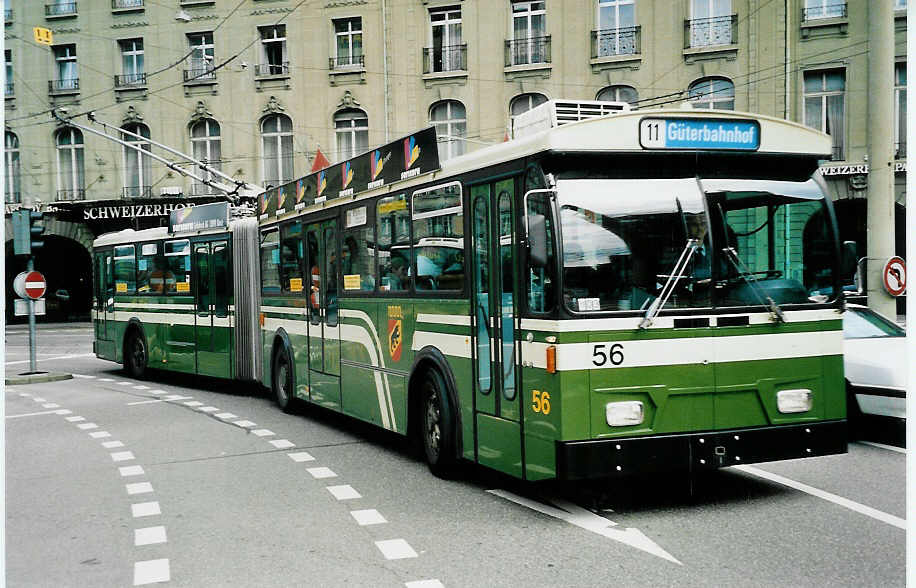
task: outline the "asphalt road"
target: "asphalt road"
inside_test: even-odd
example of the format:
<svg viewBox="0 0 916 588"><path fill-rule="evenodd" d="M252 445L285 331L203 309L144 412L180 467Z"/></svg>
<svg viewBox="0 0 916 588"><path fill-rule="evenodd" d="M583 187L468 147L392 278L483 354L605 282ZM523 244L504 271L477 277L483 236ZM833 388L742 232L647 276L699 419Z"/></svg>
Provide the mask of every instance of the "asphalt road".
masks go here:
<svg viewBox="0 0 916 588"><path fill-rule="evenodd" d="M117 365L92 357L89 325L42 325L39 334L39 369L74 373L72 381L6 387L7 583L11 586L127 586L163 582L177 586L595 586L904 586L905 577L905 453L893 447L853 443L845 455L721 470L690 485L680 477L562 488L554 484L525 485L470 466L454 482L434 478L400 438L316 408L283 415L260 388L159 373L142 382L127 379ZM6 329L7 374L28 369L27 328Z"/></svg>

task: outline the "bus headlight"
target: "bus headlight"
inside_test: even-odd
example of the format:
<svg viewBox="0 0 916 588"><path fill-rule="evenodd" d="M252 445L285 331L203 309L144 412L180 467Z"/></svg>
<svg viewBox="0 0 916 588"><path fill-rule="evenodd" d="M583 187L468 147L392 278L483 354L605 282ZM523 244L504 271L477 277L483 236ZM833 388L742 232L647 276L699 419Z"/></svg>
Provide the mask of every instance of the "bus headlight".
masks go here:
<svg viewBox="0 0 916 588"><path fill-rule="evenodd" d="M642 401L623 401L621 402L611 402L606 405L606 421L609 426L624 426L637 425L642 423L644 419L644 409Z"/></svg>
<svg viewBox="0 0 916 588"><path fill-rule="evenodd" d="M780 413L799 413L808 412L812 407L812 392L808 389L790 389L777 392L777 407Z"/></svg>

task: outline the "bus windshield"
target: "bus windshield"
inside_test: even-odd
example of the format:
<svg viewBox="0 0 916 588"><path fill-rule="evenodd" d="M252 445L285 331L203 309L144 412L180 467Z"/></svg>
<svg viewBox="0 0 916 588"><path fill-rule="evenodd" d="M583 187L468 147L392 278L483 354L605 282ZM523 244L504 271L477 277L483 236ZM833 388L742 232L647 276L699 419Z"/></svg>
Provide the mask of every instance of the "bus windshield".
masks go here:
<svg viewBox="0 0 916 588"><path fill-rule="evenodd" d="M564 306L573 313L646 310L668 283L671 293L663 308L767 306L770 300L776 304L827 302L832 296L834 252L832 231L822 192L814 179L802 182L738 179L567 179L556 183L561 227Z"/></svg>

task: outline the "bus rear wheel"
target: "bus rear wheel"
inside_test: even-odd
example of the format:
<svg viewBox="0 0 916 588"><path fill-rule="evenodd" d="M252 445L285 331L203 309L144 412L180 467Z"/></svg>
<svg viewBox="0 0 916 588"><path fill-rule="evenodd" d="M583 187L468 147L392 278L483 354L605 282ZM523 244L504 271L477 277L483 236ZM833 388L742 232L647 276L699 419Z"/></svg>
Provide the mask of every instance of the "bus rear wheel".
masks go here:
<svg viewBox="0 0 916 588"><path fill-rule="evenodd" d="M129 332L124 349L124 367L130 377L137 379L141 379L145 376L148 360L148 353L145 340L141 333L135 328Z"/></svg>
<svg viewBox="0 0 916 588"><path fill-rule="evenodd" d="M289 353L284 345L274 355L272 374L272 389L275 401L278 406L283 412L288 413L292 412L294 405L294 394L293 371L292 364L289 357Z"/></svg>
<svg viewBox="0 0 916 588"><path fill-rule="evenodd" d="M422 410L420 431L426 460L432 473L438 477L448 479L454 475L457 464L455 448L455 416L447 395L441 376L434 370L429 370L421 385Z"/></svg>

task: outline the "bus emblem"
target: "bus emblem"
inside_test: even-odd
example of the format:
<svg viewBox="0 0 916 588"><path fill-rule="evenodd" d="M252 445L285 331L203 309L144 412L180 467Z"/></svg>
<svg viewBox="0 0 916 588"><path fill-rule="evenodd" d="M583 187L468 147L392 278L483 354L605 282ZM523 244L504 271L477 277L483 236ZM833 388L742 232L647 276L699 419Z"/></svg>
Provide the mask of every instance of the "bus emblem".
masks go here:
<svg viewBox="0 0 916 588"><path fill-rule="evenodd" d="M400 360L402 347L402 321L399 319L388 319L388 341L389 351L392 361L396 362Z"/></svg>

